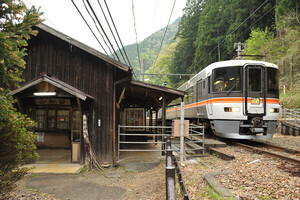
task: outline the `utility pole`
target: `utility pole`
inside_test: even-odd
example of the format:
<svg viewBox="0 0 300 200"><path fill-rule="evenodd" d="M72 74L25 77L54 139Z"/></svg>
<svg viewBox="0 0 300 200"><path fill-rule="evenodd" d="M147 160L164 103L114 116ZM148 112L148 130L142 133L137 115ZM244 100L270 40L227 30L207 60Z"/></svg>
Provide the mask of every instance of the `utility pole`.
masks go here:
<svg viewBox="0 0 300 200"><path fill-rule="evenodd" d="M144 67L145 59L143 59L141 65L141 81L144 81Z"/></svg>
<svg viewBox="0 0 300 200"><path fill-rule="evenodd" d="M237 50L237 59L240 60L242 59L242 54L241 53L245 50L241 48L243 48L244 45L245 47L245 44L240 42L236 43L234 43L234 48L238 47L237 48L236 52Z"/></svg>

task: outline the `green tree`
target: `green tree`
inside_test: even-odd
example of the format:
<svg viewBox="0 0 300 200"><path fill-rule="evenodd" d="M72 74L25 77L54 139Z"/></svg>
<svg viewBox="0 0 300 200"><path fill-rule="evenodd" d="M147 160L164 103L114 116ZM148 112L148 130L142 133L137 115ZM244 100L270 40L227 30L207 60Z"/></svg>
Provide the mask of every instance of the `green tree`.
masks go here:
<svg viewBox="0 0 300 200"><path fill-rule="evenodd" d="M150 67L146 72L146 73L157 74L169 74L169 66L171 65L173 58L174 51L177 44L178 43L174 42L164 48L161 52L155 64ZM146 82L148 82L153 84L162 85L165 81L169 84L166 86L170 87L174 87L170 81L170 76L159 76L145 75L145 80L148 79L150 80Z"/></svg>
<svg viewBox="0 0 300 200"><path fill-rule="evenodd" d="M299 15L300 3L298 0L277 0L277 5L275 11L276 9L276 21L279 22L284 18L291 13L298 13Z"/></svg>
<svg viewBox="0 0 300 200"><path fill-rule="evenodd" d="M34 140L35 142L36 136L29 130L34 126L34 122L16 110L13 105L17 101L7 94L10 90L4 88L20 86L19 84L22 80L21 75L25 65L24 56L26 56L26 51L27 41L32 35L36 35L38 31L33 31L31 27L38 24L41 20L39 18L40 14L38 10L34 7L27 9L24 3L19 0L1 0L0 3L0 87L0 169L0 192L10 188L10 186L24 174L26 170L19 168L21 165L36 158Z"/></svg>
<svg viewBox="0 0 300 200"><path fill-rule="evenodd" d="M176 47L174 54L174 58L170 67L170 72L176 74L182 74L193 73L197 71L197 68L193 68L192 64L194 59L195 53L195 49L194 43L196 39L199 21L199 17L205 4L205 0L188 0L185 7L183 11L183 15L179 24L177 35L176 35L179 39L178 45ZM176 88L182 83L187 80L188 77L173 76L169 78L171 82Z"/></svg>
<svg viewBox="0 0 300 200"><path fill-rule="evenodd" d="M239 0L207 0L204 8L200 15L199 22L199 26L197 36L195 43L196 48L195 57L193 65L200 70L207 66L209 64L215 61L232 59L236 54L234 47L234 43L239 42L243 42L249 37L250 31L250 27L264 29L266 26L272 28L274 27L274 7L276 2L274 1L267 2L262 0L251 0L247 1Z"/></svg>
<svg viewBox="0 0 300 200"><path fill-rule="evenodd" d="M271 49L271 45L269 44L273 42L274 37L273 33L269 31L267 27L266 26L265 30L261 30L260 28L256 29L252 29L250 36L248 40L246 40L246 48L247 46L246 53L248 55L264 55L268 54Z"/></svg>

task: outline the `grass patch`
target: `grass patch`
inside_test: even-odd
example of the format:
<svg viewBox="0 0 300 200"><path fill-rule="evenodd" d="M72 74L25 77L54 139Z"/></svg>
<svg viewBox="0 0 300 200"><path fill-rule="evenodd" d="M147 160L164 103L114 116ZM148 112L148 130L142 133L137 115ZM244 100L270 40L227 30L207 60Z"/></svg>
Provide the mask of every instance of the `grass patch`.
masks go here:
<svg viewBox="0 0 300 200"><path fill-rule="evenodd" d="M79 174L81 174L81 175L85 173L87 170L87 168L85 164L84 167L80 170Z"/></svg>

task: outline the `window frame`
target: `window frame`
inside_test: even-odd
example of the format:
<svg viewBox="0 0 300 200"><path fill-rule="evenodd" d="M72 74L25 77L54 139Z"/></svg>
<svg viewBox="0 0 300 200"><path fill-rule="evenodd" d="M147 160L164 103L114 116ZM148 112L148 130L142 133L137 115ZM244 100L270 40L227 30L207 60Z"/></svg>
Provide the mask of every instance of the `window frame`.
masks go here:
<svg viewBox="0 0 300 200"><path fill-rule="evenodd" d="M230 93L239 93L243 92L243 66L225 66L223 67L219 67L212 70L212 75L207 78L212 79L208 81L211 81L211 88L209 86L208 90L208 94L213 93L211 94L215 94L228 93L226 92L230 91ZM239 68L239 90L230 90L230 88L229 86L227 87L228 89L220 91L216 91L215 88L214 83L216 82L215 77L216 76L215 74L217 70L222 69L228 69L231 68ZM223 77L223 87L224 89L225 82L226 81L227 81L230 79L226 80L224 79L224 75ZM237 87L237 86L238 85L234 86Z"/></svg>

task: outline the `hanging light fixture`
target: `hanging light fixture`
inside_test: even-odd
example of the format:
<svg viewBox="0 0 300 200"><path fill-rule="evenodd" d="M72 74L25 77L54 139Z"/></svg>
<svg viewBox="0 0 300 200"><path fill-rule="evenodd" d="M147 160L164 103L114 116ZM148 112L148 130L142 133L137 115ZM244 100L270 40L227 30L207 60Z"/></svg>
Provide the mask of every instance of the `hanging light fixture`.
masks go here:
<svg viewBox="0 0 300 200"><path fill-rule="evenodd" d="M55 96L56 94L56 92L36 92L32 94L34 94L34 96Z"/></svg>

